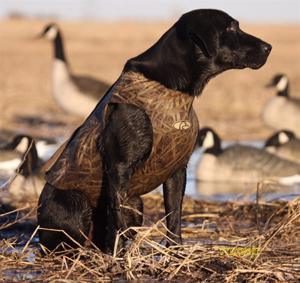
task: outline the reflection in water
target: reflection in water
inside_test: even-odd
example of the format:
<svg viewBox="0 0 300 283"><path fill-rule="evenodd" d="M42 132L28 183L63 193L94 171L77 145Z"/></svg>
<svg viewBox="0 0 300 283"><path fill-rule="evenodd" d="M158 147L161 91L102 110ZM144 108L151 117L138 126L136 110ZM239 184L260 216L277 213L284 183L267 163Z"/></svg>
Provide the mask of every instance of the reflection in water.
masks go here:
<svg viewBox="0 0 300 283"><path fill-rule="evenodd" d="M283 186L276 184L263 184L259 186L255 183L248 183L210 182L196 182L196 192L198 196L203 198L210 199L214 199L226 201L227 200L252 200L252 201L256 199L257 191L258 189L259 199L267 201L275 199L288 199L293 198L300 193L300 186Z"/></svg>
<svg viewBox="0 0 300 283"><path fill-rule="evenodd" d="M256 200L257 189L258 185L255 183L221 182L201 182L197 181L195 176L198 161L200 160L202 154L202 150L198 149L193 154L189 163L188 168L186 195L200 199L214 200L218 201L237 200ZM300 184L291 186L284 186L277 184L272 184L268 183L266 184L262 184L259 188L259 198L266 201L278 199L285 200L289 200L297 197L300 193ZM243 144L247 144L258 147L261 147L263 143L257 141L255 142L243 142ZM230 145L232 143L228 142L224 146Z"/></svg>

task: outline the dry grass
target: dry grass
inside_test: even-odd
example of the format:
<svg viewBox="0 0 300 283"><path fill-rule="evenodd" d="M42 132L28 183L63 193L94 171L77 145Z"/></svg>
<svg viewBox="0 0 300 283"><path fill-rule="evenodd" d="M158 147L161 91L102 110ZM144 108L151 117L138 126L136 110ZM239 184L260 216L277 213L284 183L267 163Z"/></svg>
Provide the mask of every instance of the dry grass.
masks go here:
<svg viewBox="0 0 300 283"><path fill-rule="evenodd" d="M22 279L47 282L91 282L109 280L138 279L181 280L185 282L197 280L208 282L297 282L300 278L300 199L288 202L261 203L257 204L232 202L223 204L186 199L184 203L183 228L184 245L165 247L164 242L168 239L165 235L166 229L162 218L155 222L151 221L162 216L162 196L150 195L144 198L146 210L146 226L133 228L137 233L134 240L127 243L125 249L115 250L112 256L104 254L94 247L80 247L76 250L67 250L58 254L50 254L42 256L36 244L30 243L36 234L37 228L22 244L18 241L17 236L4 239L0 242L0 275L2 280L18 280ZM0 231L4 229L2 224ZM21 217L20 222L25 220Z"/></svg>

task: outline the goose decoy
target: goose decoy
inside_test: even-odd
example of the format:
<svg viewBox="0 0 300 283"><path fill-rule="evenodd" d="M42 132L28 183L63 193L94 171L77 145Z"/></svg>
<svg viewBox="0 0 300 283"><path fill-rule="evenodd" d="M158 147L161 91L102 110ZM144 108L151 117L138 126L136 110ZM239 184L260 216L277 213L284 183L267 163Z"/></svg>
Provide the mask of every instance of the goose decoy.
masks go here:
<svg viewBox="0 0 300 283"><path fill-rule="evenodd" d="M293 161L293 162L300 163L300 141L292 131L286 130L281 130L276 132L266 140L265 145L265 149L269 152L278 156L285 159Z"/></svg>
<svg viewBox="0 0 300 283"><path fill-rule="evenodd" d="M1 188L7 188L8 196L1 196L1 200L5 203L23 200L29 197L35 196L37 198L43 186L44 182L40 173L40 168L44 162L39 158L34 139L27 135L16 135L12 141L0 144L0 171L1 179L6 180L1 186Z"/></svg>
<svg viewBox="0 0 300 283"><path fill-rule="evenodd" d="M299 124L300 118L300 98L290 97L289 92L289 80L287 76L283 74L279 74L274 76L271 82L266 87L275 87L277 91L277 95L269 99L263 107L261 116L264 123L271 128L279 130L284 129L290 130L294 132L298 135L300 135L300 128Z"/></svg>
<svg viewBox="0 0 300 283"><path fill-rule="evenodd" d="M221 143L221 139L213 129L209 128L204 128L199 131L197 143L201 147L205 148L205 150L197 168L197 179L201 181L215 181L238 182L247 182L252 183L267 180L273 180L285 185L296 183L300 181L300 165L291 161L285 160L267 152L263 149L259 149L251 146L235 144L223 149Z"/></svg>
<svg viewBox="0 0 300 283"><path fill-rule="evenodd" d="M2 141L0 144L0 175L4 176L8 176L14 174L16 170L22 161L25 154L29 151L31 159L33 163L29 166L33 170L35 170L47 161L57 149L61 143L56 141L52 139L46 139L34 140L31 136L22 134L16 134L11 140L7 141Z"/></svg>
<svg viewBox="0 0 300 283"><path fill-rule="evenodd" d="M31 160L32 164L28 163L23 166L24 174L27 175L27 170L29 167L35 170L37 165L37 151L32 137L25 135L16 135L12 141L6 142L2 142L0 145L0 174L3 176L7 176L11 175L16 172L16 171L21 164L24 157L26 153L31 156L27 161Z"/></svg>
<svg viewBox="0 0 300 283"><path fill-rule="evenodd" d="M55 100L62 109L69 113L85 116L91 113L91 112L110 86L106 83L91 77L85 76L80 76L72 74L65 54L62 34L57 24L53 23L45 27L40 36L52 41L54 50L52 81L52 92Z"/></svg>

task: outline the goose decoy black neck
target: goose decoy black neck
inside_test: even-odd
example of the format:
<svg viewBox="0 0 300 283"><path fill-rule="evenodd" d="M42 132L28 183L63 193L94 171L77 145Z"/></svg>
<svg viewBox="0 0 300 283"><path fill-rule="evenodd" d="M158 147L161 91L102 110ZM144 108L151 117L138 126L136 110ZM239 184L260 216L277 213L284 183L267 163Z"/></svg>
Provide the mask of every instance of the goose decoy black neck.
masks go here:
<svg viewBox="0 0 300 283"><path fill-rule="evenodd" d="M265 147L272 147L270 146L278 147L290 141L291 140L296 138L295 134L291 131L287 130L282 130L276 132L266 140L265 145Z"/></svg>
<svg viewBox="0 0 300 283"><path fill-rule="evenodd" d="M275 87L277 91L277 96L280 96L289 97L289 81L288 77L284 74L276 74L271 81L267 86L268 87Z"/></svg>
<svg viewBox="0 0 300 283"><path fill-rule="evenodd" d="M66 56L64 51L63 36L57 24L52 23L52 24L47 25L44 29L41 35L41 37L44 37L52 41L53 41L54 53L55 60L56 59L63 61L67 63L67 61Z"/></svg>
<svg viewBox="0 0 300 283"><path fill-rule="evenodd" d="M55 58L63 61L67 63L67 61L65 55L63 43L62 36L60 32L58 31L56 38L55 36L54 45L54 54Z"/></svg>
<svg viewBox="0 0 300 283"><path fill-rule="evenodd" d="M19 169L21 174L26 177L27 177L33 173L37 172L40 164L38 154L36 147L35 141L31 138L28 143L28 147L26 151L23 156L23 160L21 165Z"/></svg>
<svg viewBox="0 0 300 283"><path fill-rule="evenodd" d="M205 148L205 153L208 153L216 156L222 153L223 152L221 144L221 139L213 129L208 127L206 127L200 130L199 129L197 141L198 146Z"/></svg>

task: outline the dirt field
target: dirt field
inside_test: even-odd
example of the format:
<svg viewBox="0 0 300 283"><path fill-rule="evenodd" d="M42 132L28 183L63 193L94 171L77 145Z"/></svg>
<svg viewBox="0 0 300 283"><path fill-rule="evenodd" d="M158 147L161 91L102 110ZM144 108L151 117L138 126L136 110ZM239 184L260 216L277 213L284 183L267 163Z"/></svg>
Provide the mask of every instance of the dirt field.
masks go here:
<svg viewBox="0 0 300 283"><path fill-rule="evenodd" d="M241 27L248 32L264 39L273 45L273 50L266 65L258 71L248 70L229 71L212 80L208 85L201 97L195 100L195 106L201 126L209 125L215 127L220 134L227 139L251 139L264 138L273 131L262 126L259 115L261 108L265 101L274 95L274 91L263 87L276 72L285 72L290 77L292 95L300 95L300 30L299 26L249 25L241 23ZM0 22L0 96L0 130L5 129L20 131L30 130L34 135L41 132L40 127L31 127L16 121L16 116L35 116L54 121L65 121L68 125L67 129L60 130L59 134L68 135L76 125L80 123L80 119L73 117L62 112L52 99L50 83L51 70L52 48L51 44L45 40L39 40L35 38L47 21L22 20L7 20ZM170 25L170 22L160 23L125 22L103 23L81 22L59 22L65 36L66 51L74 73L91 75L113 83L121 72L123 65L127 59L140 53L153 44Z"/></svg>

